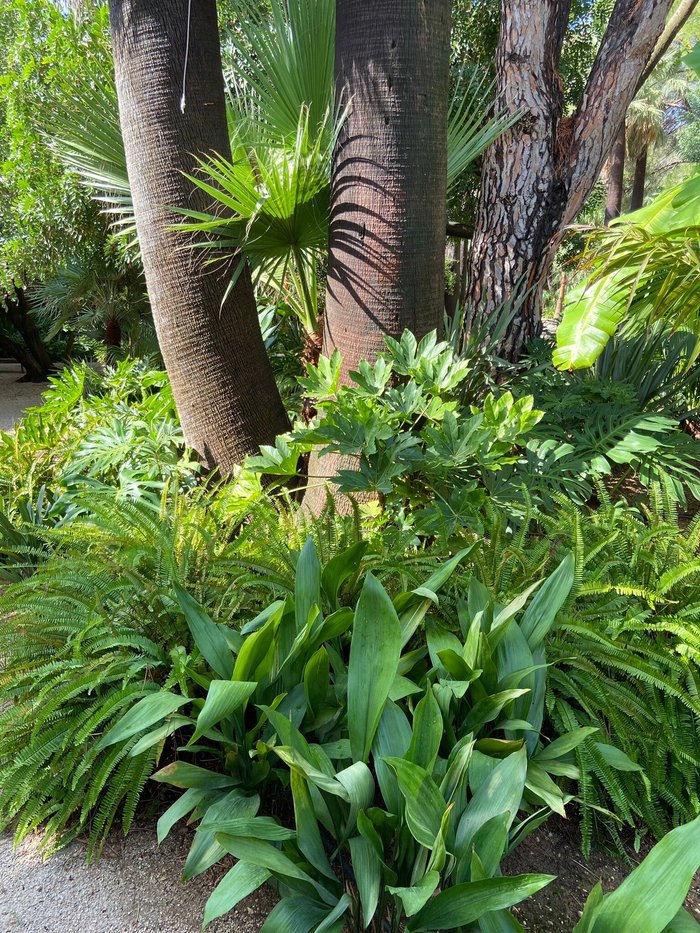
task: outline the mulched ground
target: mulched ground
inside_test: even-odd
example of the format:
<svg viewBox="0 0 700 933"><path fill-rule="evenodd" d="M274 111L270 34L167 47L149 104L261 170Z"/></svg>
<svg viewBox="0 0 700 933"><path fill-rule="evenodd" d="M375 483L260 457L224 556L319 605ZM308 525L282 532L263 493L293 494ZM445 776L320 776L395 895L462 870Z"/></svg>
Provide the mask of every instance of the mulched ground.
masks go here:
<svg viewBox="0 0 700 933"><path fill-rule="evenodd" d="M544 826L530 836L508 857L503 866L504 873L512 875L527 872L539 872L558 876L556 880L513 911L529 933L570 933L580 918L588 894L598 881L602 881L604 893L610 892L618 886L651 848L651 844L644 846L638 855L629 849L631 866L605 851L593 851L589 859L584 859L580 847L580 837L575 823L552 817ZM686 906L700 922L700 873L690 890Z"/></svg>

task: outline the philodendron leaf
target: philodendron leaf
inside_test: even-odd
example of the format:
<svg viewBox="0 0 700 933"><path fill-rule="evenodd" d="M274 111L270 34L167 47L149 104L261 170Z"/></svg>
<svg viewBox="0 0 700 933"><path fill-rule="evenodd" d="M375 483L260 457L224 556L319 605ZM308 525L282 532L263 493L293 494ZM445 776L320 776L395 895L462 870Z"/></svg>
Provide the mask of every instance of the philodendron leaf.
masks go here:
<svg viewBox="0 0 700 933"><path fill-rule="evenodd" d="M540 874L526 874L513 877L498 877L476 882L468 882L448 888L432 899L408 925L408 933L427 933L431 931L451 930L478 921L482 915L491 911L507 908L534 894L553 880L555 876Z"/></svg>
<svg viewBox="0 0 700 933"><path fill-rule="evenodd" d="M177 695L167 691L160 691L145 697L129 710L121 718L97 743L97 748L102 748L130 738L140 732L159 722L182 706L190 702L189 698Z"/></svg>
<svg viewBox="0 0 700 933"><path fill-rule="evenodd" d="M239 707L244 706L257 687L257 682L248 682L214 680L210 685L204 705L197 719L195 731L188 744L190 745L197 741L205 732L235 712Z"/></svg>
<svg viewBox="0 0 700 933"><path fill-rule="evenodd" d="M576 926L574 933L581 933L585 930L595 933L661 933L672 923L679 913L695 874L700 867L700 816L691 822L671 831L655 846L643 861L614 892L602 898L592 912Z"/></svg>
<svg viewBox="0 0 700 933"><path fill-rule="evenodd" d="M371 574L367 574L355 613L348 671L348 728L353 761L367 761L372 743L386 702L397 672L401 648L401 628L396 611L387 593L381 585Z"/></svg>

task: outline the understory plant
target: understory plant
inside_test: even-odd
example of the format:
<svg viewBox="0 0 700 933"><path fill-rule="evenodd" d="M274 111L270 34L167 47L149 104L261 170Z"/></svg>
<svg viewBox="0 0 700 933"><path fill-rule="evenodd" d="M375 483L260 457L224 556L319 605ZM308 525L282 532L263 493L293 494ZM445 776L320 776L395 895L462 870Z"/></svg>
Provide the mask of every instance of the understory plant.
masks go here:
<svg viewBox="0 0 700 933"><path fill-rule="evenodd" d="M673 497L661 486L653 486L650 503L632 508L623 500L612 502L599 484L600 507L576 506L560 495L553 515L535 511L515 534L509 529L507 515L492 513L489 544L474 554L480 576L498 592L511 592L532 576L542 574L569 548L577 557L573 591L548 640L550 661L548 711L555 730L595 725L599 731L575 750L581 772L582 834L586 852L596 831L611 835L622 852L621 822L661 837L668 828L694 818L700 811L699 767L700 763L700 649L697 620L700 614L699 563L700 525L697 519L682 528Z"/></svg>
<svg viewBox="0 0 700 933"><path fill-rule="evenodd" d="M265 932L355 928L409 930L517 928L507 909L551 880L540 875L503 878L499 871L500 859L553 811L562 813L572 795L558 783L579 778L572 752L594 729L587 726L549 741L543 732L547 664L542 645L573 582L573 560L568 556L542 584L533 583L507 605L499 605L475 579L465 585L455 616L442 610L438 594L468 554L459 551L421 586L392 597L370 572L352 606L338 606L343 584L360 572L363 546L343 550L322 568L310 538L298 557L294 594L274 602L235 632L215 622L184 589L176 593L203 661L192 693L167 688L134 704L97 744L112 749L137 740L137 748L161 745L169 733L181 735L181 757L153 776L186 792L160 819L159 834L162 839L178 819L188 816L199 825L184 870L188 878L205 870L229 852L240 859L211 894L204 921L222 915L267 879L273 879L283 897L262 928Z"/></svg>

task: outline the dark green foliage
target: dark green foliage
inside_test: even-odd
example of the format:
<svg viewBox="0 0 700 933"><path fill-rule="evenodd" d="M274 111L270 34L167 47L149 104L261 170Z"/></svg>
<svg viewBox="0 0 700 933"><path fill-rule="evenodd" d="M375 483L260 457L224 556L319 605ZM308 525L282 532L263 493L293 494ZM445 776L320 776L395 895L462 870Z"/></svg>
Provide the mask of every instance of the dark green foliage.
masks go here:
<svg viewBox="0 0 700 933"><path fill-rule="evenodd" d="M672 501L655 487L651 506L633 510L623 501L612 504L599 486L604 503L597 511L575 506L559 497L554 516L539 514L517 535L506 534L504 521L495 518L490 548L478 560L485 580L507 591L548 567L562 549L572 548L576 557L576 580L572 596L549 643L550 657L556 662L550 676L548 708L555 730L593 724L617 750L590 740L579 748L584 847L588 848L594 828L605 829L618 839L619 820L651 830L657 836L700 812L700 667L700 557L700 520L679 528ZM611 808L616 818L605 814Z"/></svg>

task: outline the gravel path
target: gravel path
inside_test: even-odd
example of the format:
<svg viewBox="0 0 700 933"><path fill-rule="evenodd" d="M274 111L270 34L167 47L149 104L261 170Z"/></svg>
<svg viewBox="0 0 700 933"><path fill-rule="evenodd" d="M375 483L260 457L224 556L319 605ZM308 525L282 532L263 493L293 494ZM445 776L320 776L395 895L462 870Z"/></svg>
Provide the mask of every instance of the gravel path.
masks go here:
<svg viewBox="0 0 700 933"><path fill-rule="evenodd" d="M41 393L48 388L48 383L26 383L17 381L22 377L18 367L13 367L11 371L8 364L0 371L0 431L11 431L25 409L41 402Z"/></svg>
<svg viewBox="0 0 700 933"><path fill-rule="evenodd" d="M86 866L84 845L76 842L47 860L42 860L34 840L26 840L18 850L13 850L11 837L0 836L0 933L196 933L200 931L204 905L216 882L230 865L217 872L212 870L184 885L178 880L191 839L191 833L175 830L162 846L157 845L154 825L136 826L126 839L115 834L110 840L100 861ZM208 933L257 933L274 902L274 893L265 889L242 903L234 912L207 927Z"/></svg>

